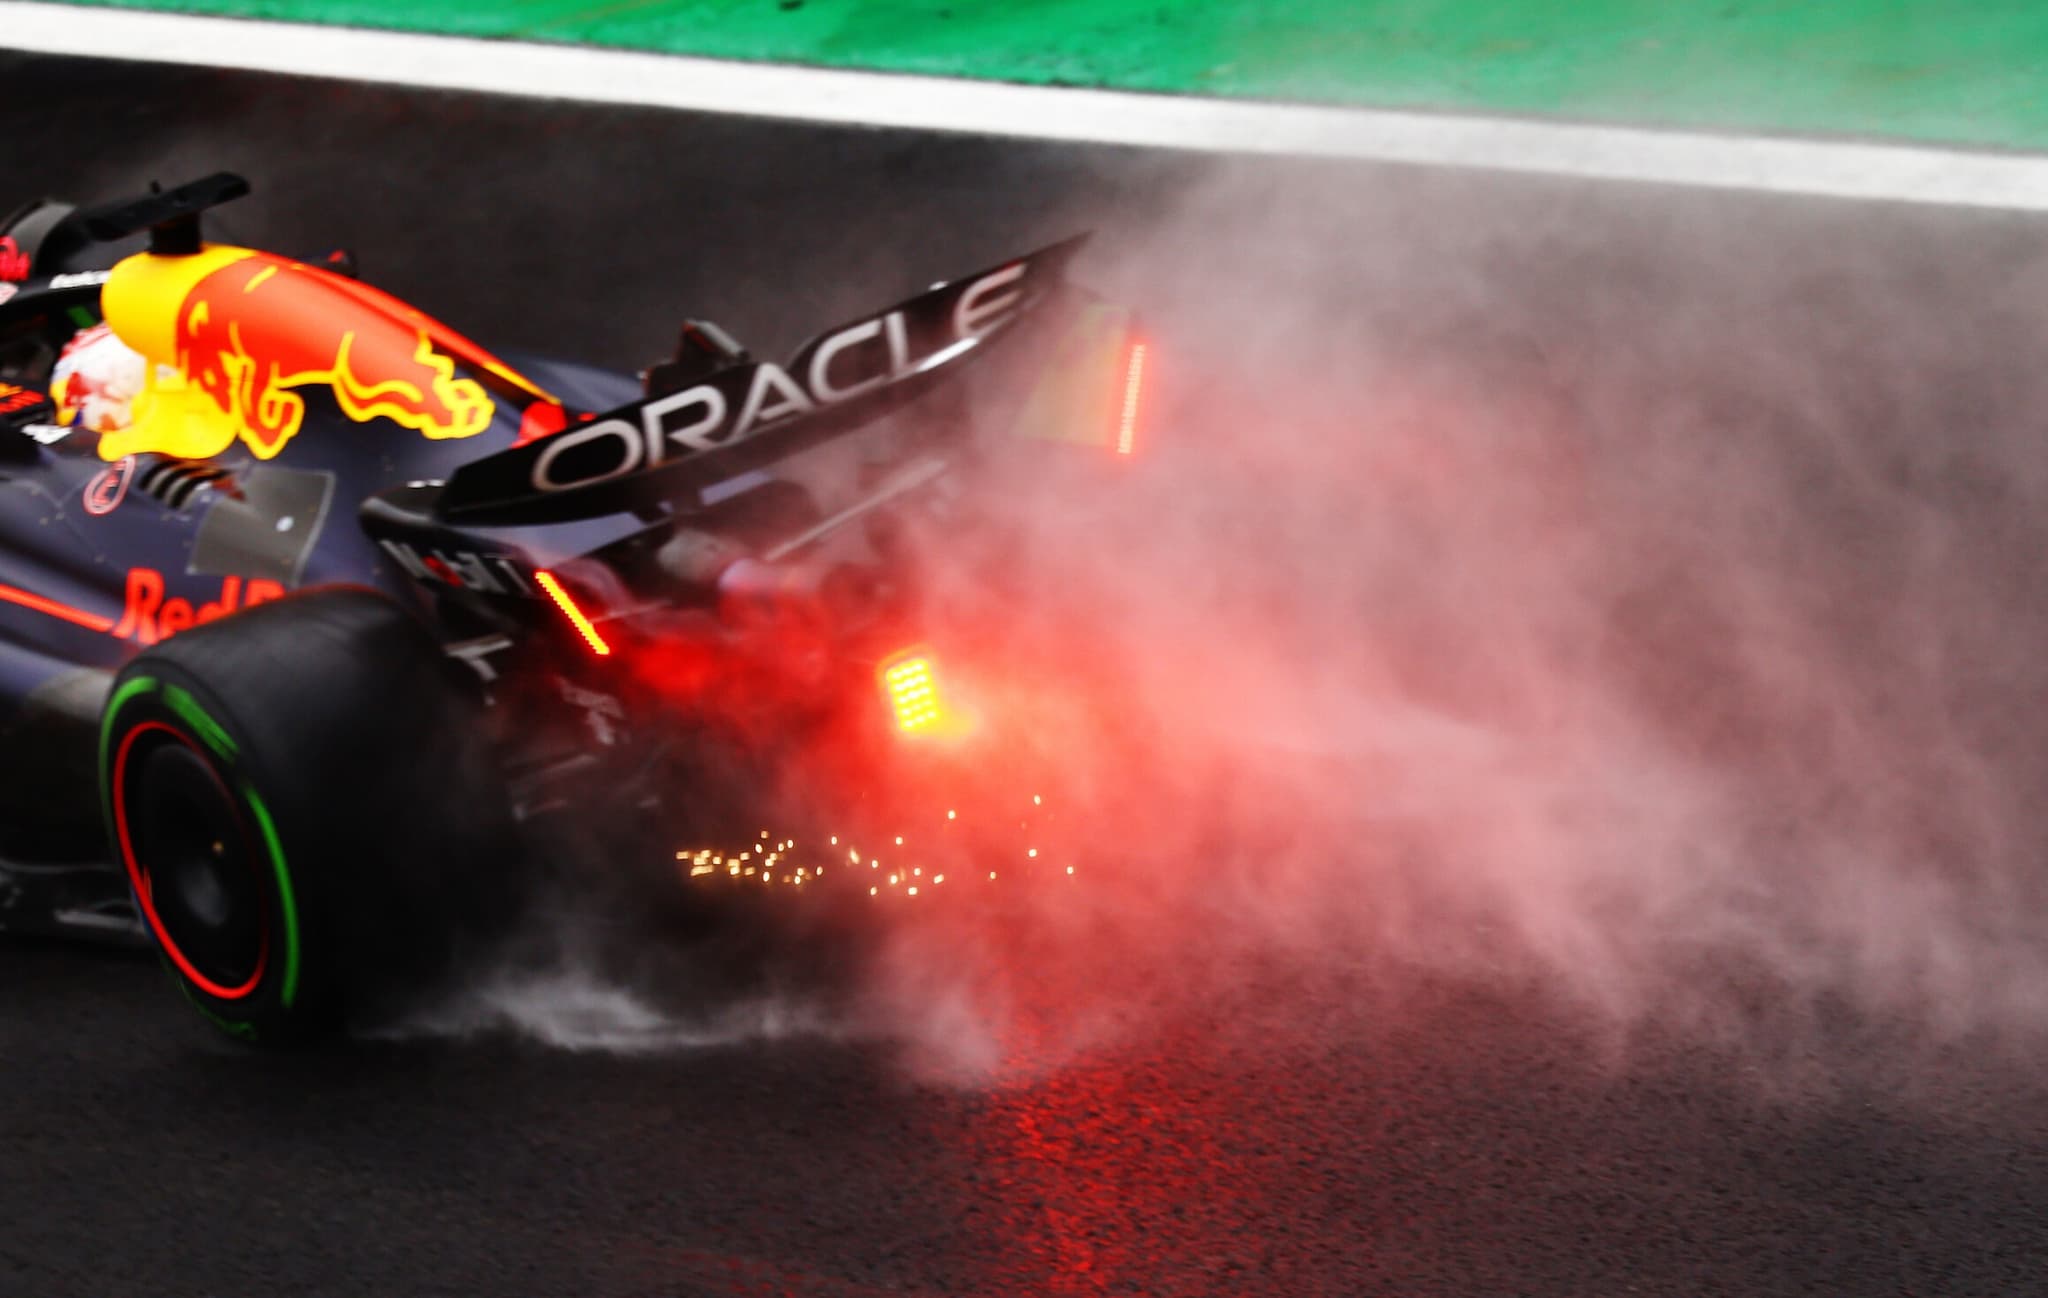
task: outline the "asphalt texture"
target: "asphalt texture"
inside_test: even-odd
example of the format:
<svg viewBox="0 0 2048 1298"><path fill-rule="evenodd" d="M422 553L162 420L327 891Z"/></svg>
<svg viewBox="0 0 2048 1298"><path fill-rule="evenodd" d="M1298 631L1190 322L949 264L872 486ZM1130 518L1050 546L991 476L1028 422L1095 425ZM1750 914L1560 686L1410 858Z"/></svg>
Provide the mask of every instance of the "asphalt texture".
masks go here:
<svg viewBox="0 0 2048 1298"><path fill-rule="evenodd" d="M1848 795L1805 774L1835 762L1871 775L1886 814L1936 787L1926 816L1857 821L1930 866L1808 896L1798 926L1740 909L1772 942L1684 928L1695 893L1571 914L1636 932L1596 943L1491 942L1470 909L1417 905L1355 928L1325 875L1277 873L1264 886L1312 893L1288 918L1162 903L1157 921L974 948L1012 994L980 1001L926 962L883 1012L837 1013L835 998L670 987L673 1032L453 1026L278 1057L212 1038L148 960L27 941L0 949L0 1292L11 1294L2016 1294L2039 1290L2048 1233L2048 1042L2038 1028L2042 740L2037 427L2048 373L2036 353L2048 228L2030 220L1419 172L1191 158L765 124L2 57L0 111L12 191L95 197L229 167L258 186L217 232L290 250L354 246L368 277L492 343L629 367L664 353L679 315L709 313L771 355L823 324L1081 225L1101 229L1092 273L1157 296L1162 339L1186 338L1182 409L1284 412L1314 436L1340 438L1385 376L1467 392L1470 416L1608 455L1631 482L1697 474L1651 502L1673 531L1641 531L1665 560L1625 592L1638 653L1622 654L1631 709L1742 779L1790 844ZM1725 543L1768 533L1830 677L1889 702L1857 744L1801 746L1840 717L1778 718L1739 677L1677 540L1690 526ZM1969 631L1911 641L1959 667L1942 694L1943 738L1962 737L1997 813L1975 838L1941 817L1970 792L1934 782L1887 637L1900 603ZM1366 549L1394 503L1291 492L1284 461L1216 469L1251 496L1246 545L1259 563L1299 565L1341 519ZM1727 458L1764 465L1802 521L1722 510ZM1452 652L1408 668L1415 690L1451 691L1480 669ZM1899 519L1935 517L1936 549L1898 551ZM807 985L875 978L854 950ZM1905 595L1877 577L1917 563L1934 592ZM1913 933L1937 925L1954 942L1919 960ZM1461 824L1498 814L1481 780ZM1451 435L1451 499L1473 463ZM602 994L568 1017L619 1018ZM1821 435L1851 426L1868 455ZM1591 500L1610 483L1577 459Z"/></svg>

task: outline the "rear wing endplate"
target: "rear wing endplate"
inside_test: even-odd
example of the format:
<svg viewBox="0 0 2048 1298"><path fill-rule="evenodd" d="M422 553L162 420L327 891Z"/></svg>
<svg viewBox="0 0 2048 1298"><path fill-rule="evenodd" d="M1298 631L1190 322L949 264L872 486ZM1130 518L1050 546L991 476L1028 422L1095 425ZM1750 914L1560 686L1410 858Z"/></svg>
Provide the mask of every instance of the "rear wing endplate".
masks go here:
<svg viewBox="0 0 2048 1298"><path fill-rule="evenodd" d="M452 523L492 526L535 524L618 511L680 498L852 431L919 395L1009 330L1057 287L1064 265L1085 240L1085 234L955 281L942 283L889 309L826 332L806 343L786 365L754 360L721 369L684 388L649 396L547 436L464 465L451 476L435 505L435 514Z"/></svg>

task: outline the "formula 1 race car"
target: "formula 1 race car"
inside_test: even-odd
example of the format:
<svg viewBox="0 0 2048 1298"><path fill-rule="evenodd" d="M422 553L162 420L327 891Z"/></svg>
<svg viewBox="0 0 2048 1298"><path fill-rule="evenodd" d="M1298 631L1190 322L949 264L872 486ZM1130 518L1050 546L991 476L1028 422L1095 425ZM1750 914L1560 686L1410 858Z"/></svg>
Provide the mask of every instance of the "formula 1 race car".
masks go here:
<svg viewBox="0 0 2048 1298"><path fill-rule="evenodd" d="M0 928L153 943L188 999L227 1033L255 1041L295 1040L335 1024L512 903L537 841L580 841L594 860L636 853L678 887L703 876L789 886L862 864L855 834L886 834L903 751L952 731L959 719L918 625L917 521L973 507L972 482L1046 438L1092 446L1091 464L1129 453L1145 354L1128 311L1089 297L1062 278L1078 239L1031 253L819 335L784 364L755 359L713 323L686 321L674 356L638 375L491 352L353 276L346 255L310 262L201 240L204 210L248 192L240 177L225 175L88 209L38 201L0 225ZM800 853L797 838L829 830L831 856Z"/></svg>

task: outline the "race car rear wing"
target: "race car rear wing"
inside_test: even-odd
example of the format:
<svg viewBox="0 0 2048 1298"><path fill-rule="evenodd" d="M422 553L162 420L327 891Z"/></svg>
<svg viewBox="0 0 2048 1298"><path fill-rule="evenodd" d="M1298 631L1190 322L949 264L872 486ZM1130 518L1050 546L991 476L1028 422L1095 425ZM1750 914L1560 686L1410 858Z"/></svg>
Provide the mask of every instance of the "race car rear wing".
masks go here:
<svg viewBox="0 0 2048 1298"><path fill-rule="evenodd" d="M451 524L513 526L561 521L663 502L688 504L691 495L854 430L921 395L1014 330L1060 286L1063 267L1086 239L1084 234L967 277L940 284L893 307L819 335L801 347L786 365L748 360L715 370L689 386L652 385L649 396L566 429L464 465L451 476L435 503L434 513Z"/></svg>

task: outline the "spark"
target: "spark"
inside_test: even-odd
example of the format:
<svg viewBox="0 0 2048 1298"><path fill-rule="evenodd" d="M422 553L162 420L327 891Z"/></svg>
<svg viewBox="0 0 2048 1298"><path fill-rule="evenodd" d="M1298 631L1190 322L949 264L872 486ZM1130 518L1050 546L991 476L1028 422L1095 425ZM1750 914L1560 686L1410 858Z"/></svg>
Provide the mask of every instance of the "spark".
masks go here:
<svg viewBox="0 0 2048 1298"><path fill-rule="evenodd" d="M1038 850L1035 848L1031 848L1026 851L1027 858L1031 858L1035 859L1038 855Z"/></svg>
<svg viewBox="0 0 2048 1298"><path fill-rule="evenodd" d="M689 874L693 877L709 874L714 872L714 867L700 864L692 867Z"/></svg>
<svg viewBox="0 0 2048 1298"><path fill-rule="evenodd" d="M915 886L911 886L908 890L908 895L913 896L917 895L919 889Z"/></svg>
<svg viewBox="0 0 2048 1298"><path fill-rule="evenodd" d="M949 809L946 814L946 818L950 821L956 819L957 815L957 811Z"/></svg>

